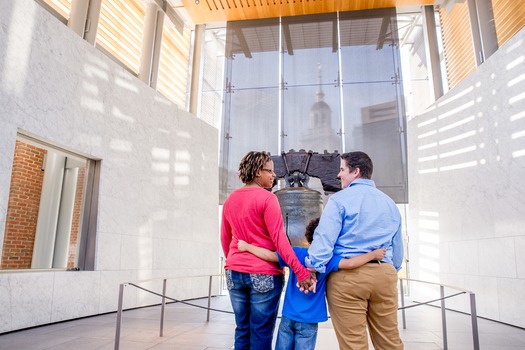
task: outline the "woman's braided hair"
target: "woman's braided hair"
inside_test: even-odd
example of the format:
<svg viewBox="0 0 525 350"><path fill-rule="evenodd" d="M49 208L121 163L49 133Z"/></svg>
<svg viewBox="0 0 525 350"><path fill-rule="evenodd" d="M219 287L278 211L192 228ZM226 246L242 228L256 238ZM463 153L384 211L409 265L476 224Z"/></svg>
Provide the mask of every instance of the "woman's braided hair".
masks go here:
<svg viewBox="0 0 525 350"><path fill-rule="evenodd" d="M239 167L239 177L242 182L246 184L253 182L257 176L257 172L263 168L267 162L271 161L271 157L268 153L264 151L260 152L255 151L251 151L242 158Z"/></svg>

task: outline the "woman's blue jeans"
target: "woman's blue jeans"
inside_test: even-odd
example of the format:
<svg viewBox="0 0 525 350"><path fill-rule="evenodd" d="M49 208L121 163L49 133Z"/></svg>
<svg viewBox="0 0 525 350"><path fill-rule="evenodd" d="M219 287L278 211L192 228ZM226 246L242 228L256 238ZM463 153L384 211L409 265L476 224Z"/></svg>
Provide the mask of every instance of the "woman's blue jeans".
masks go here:
<svg viewBox="0 0 525 350"><path fill-rule="evenodd" d="M284 283L284 275L271 275L243 273L230 270L226 270L226 278L230 297L236 321L235 339L234 348L238 350L244 349L249 350L271 350L273 334L278 310L281 293Z"/></svg>

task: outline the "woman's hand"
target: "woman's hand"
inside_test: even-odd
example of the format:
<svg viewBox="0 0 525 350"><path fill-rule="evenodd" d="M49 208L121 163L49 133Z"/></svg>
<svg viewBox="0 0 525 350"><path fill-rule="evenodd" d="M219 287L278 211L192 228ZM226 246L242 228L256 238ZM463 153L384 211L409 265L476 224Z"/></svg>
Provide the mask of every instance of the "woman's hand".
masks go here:
<svg viewBox="0 0 525 350"><path fill-rule="evenodd" d="M316 291L317 275L315 270L310 269L311 275L306 279L302 281L297 283L297 287L299 288L302 293L303 291L306 295L310 292L311 292L315 293Z"/></svg>
<svg viewBox="0 0 525 350"><path fill-rule="evenodd" d="M239 251L244 252L248 250L248 243L246 243L246 242L242 240L238 240L238 245L237 243L238 249Z"/></svg>
<svg viewBox="0 0 525 350"><path fill-rule="evenodd" d="M373 259L381 261L384 257L386 254L386 249L382 248L378 248L380 249L377 249L372 252L373 254Z"/></svg>

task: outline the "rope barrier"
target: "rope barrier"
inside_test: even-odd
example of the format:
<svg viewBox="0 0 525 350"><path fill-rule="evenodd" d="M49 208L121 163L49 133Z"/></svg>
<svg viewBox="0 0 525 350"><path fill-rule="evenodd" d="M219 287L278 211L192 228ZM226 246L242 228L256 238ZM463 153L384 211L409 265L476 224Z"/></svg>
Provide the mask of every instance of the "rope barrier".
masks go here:
<svg viewBox="0 0 525 350"><path fill-rule="evenodd" d="M133 283L127 283L130 285L142 290L158 296L163 297L170 300L187 305L192 306L203 309L208 310L225 313L232 314L234 313L231 311L216 309L194 304L163 295L159 293L149 290L143 287L141 287Z"/></svg>
<svg viewBox="0 0 525 350"><path fill-rule="evenodd" d="M400 279L400 287L401 303L402 307L397 308L402 311L403 324L403 328L406 329L405 314L405 310L411 308L418 306L425 305L441 301L444 350L448 350L445 312L445 300L463 294L470 294L470 300L471 316L473 339L474 349L479 350L479 337L477 325L477 318L475 300L475 294L469 291L460 289L455 287L447 286L431 282L406 279ZM166 283L167 279L163 279L163 293L161 294L143 287L135 283L131 282L120 284L118 309L117 314L117 324L115 338L115 350L119 350L120 340L120 332L123 308L123 300L124 286L129 285L162 298L160 333L161 338L163 335L164 315L165 299L171 300L171 301L198 308L203 309L208 311L207 321L209 321L210 311L232 314L234 313L231 311L218 309L210 307L212 278L216 276L222 277L222 275L210 275L209 286L208 303L207 307L170 297L166 295ZM441 297L436 299L431 300L424 302L416 302L412 305L404 306L403 280L408 281L418 282L436 285L440 287ZM444 296L444 287L461 290L457 293L446 296ZM196 277L205 277L203 276L193 276Z"/></svg>
<svg viewBox="0 0 525 350"><path fill-rule="evenodd" d="M234 314L234 312L230 311L212 308L190 303L182 300L177 299L167 296L161 294L145 288L133 283L129 283L127 284L147 292L158 296L163 297L172 301L190 306L212 311L220 312L230 314ZM462 294L466 294L466 292L461 292L446 296L442 298L435 299L424 302L416 302L412 305L402 307L398 307L398 310L404 310L422 305L427 305L436 302L454 297Z"/></svg>

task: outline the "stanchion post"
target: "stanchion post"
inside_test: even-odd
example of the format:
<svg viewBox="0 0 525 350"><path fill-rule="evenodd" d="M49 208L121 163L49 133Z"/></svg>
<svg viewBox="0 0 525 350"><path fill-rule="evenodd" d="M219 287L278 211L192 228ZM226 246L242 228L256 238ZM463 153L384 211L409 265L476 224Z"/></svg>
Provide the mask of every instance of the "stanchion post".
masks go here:
<svg viewBox="0 0 525 350"><path fill-rule="evenodd" d="M444 291L444 286L440 285L441 306L442 321L443 337L443 348L444 350L448 350L447 330L446 321L446 314L445 301L444 296L445 298Z"/></svg>
<svg viewBox="0 0 525 350"><path fill-rule="evenodd" d="M405 311L404 306L405 308L404 298L404 294L403 279L399 279L400 283L400 289L402 313L402 317L403 329L406 329L406 322Z"/></svg>
<svg viewBox="0 0 525 350"><path fill-rule="evenodd" d="M115 339L114 350L119 350L120 336L122 318L123 298L124 284L120 284L119 290L118 307L117 313L116 328Z"/></svg>
<svg viewBox="0 0 525 350"><path fill-rule="evenodd" d="M208 300L207 317L207 321L208 323L210 319L210 315L211 299L212 283L212 279L213 277L211 274L209 277L209 287Z"/></svg>
<svg viewBox="0 0 525 350"><path fill-rule="evenodd" d="M475 293L470 293L470 300L471 316L472 328L473 342L473 346L474 350L480 350L479 339L478 327L477 318L476 304L475 297Z"/></svg>
<svg viewBox="0 0 525 350"><path fill-rule="evenodd" d="M165 311L166 291L167 279L163 279L162 299L161 306L160 328L160 337L163 337L163 331L165 316Z"/></svg>

